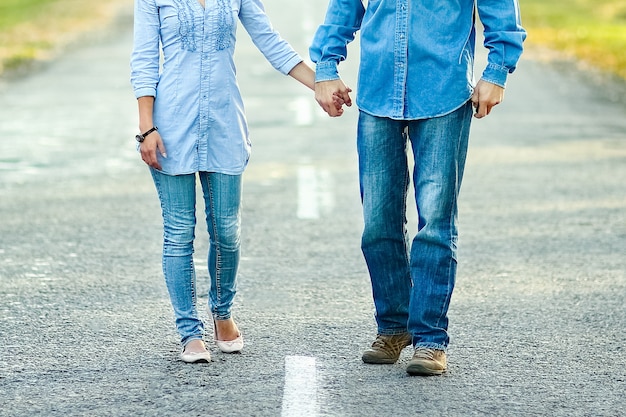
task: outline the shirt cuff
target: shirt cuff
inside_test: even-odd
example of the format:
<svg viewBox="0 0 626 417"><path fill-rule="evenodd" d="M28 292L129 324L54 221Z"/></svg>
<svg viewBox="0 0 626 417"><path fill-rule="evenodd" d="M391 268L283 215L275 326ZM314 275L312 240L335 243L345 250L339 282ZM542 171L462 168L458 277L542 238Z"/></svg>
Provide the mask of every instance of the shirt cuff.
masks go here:
<svg viewBox="0 0 626 417"><path fill-rule="evenodd" d="M156 97L156 88L150 87L141 87L134 90L135 97L137 98L137 99L141 97L148 96Z"/></svg>
<svg viewBox="0 0 626 417"><path fill-rule="evenodd" d="M483 73L482 79L486 81L499 86L505 89L507 79L509 72L508 68L494 64L488 64Z"/></svg>
<svg viewBox="0 0 626 417"><path fill-rule="evenodd" d="M303 62L303 59L297 54L293 57L278 69L279 71L285 75L288 75L291 70L301 62Z"/></svg>
<svg viewBox="0 0 626 417"><path fill-rule="evenodd" d="M337 67L337 63L332 61L325 61L323 62L318 62L316 65L315 78L315 82L329 81L333 80L340 79Z"/></svg>

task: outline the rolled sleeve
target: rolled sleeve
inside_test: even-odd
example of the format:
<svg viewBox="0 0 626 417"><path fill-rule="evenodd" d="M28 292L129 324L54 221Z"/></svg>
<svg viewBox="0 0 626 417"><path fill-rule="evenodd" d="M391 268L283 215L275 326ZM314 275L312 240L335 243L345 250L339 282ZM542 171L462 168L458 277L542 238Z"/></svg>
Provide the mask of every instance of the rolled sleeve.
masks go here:
<svg viewBox="0 0 626 417"><path fill-rule="evenodd" d="M500 66L493 64L488 64L485 69L481 78L486 81L499 86L505 88L509 72L510 72L508 68Z"/></svg>
<svg viewBox="0 0 626 417"><path fill-rule="evenodd" d="M256 46L275 69L286 75L299 63L303 60L288 43L280 35L273 27L265 12L263 4L258 0L243 0L239 16L240 20Z"/></svg>
<svg viewBox="0 0 626 417"><path fill-rule="evenodd" d="M288 75L291 70L296 66L303 61L302 57L297 54L290 59L283 65L276 69L285 75Z"/></svg>
<svg viewBox="0 0 626 417"><path fill-rule="evenodd" d="M347 45L354 40L356 32L360 29L365 10L361 0L330 0L324 23L318 27L309 50L309 56L316 65L316 82L327 81L339 79L338 68L339 63L347 58Z"/></svg>
<svg viewBox="0 0 626 417"><path fill-rule="evenodd" d="M156 88L159 81L159 61L160 57L159 42L159 27L160 25L157 4L152 0L135 0L134 35L133 49L130 62L131 70L131 83L136 97L149 96L156 96Z"/></svg>
<svg viewBox="0 0 626 417"><path fill-rule="evenodd" d="M315 81L318 82L329 81L339 79L338 66L336 62L330 61L325 61L323 62L318 62L316 65L315 77Z"/></svg>
<svg viewBox="0 0 626 417"><path fill-rule="evenodd" d="M137 87L139 88L134 88L134 93L136 98L138 98L148 96L156 97L156 88L154 87Z"/></svg>
<svg viewBox="0 0 626 417"><path fill-rule="evenodd" d="M518 0L477 0L477 7L480 19L484 26L484 44L488 51L488 64L483 73L482 79L500 86L505 87L508 74L513 73L523 50L523 43L526 37L526 32L521 24Z"/></svg>

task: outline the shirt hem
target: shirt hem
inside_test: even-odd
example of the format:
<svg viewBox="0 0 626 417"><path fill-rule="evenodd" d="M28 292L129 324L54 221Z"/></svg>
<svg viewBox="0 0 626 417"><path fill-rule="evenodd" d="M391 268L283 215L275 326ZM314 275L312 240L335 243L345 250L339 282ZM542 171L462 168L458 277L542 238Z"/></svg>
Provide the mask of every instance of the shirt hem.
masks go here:
<svg viewBox="0 0 626 417"><path fill-rule="evenodd" d="M394 120L420 120L429 119L446 116L454 112L465 105L471 98L471 94L459 104L457 104L452 108L444 111L440 113L419 115L408 117L391 115L369 110L365 108L357 101L357 106L359 110L370 115L375 117L379 117L388 118Z"/></svg>
<svg viewBox="0 0 626 417"><path fill-rule="evenodd" d="M245 168L235 170L223 169L218 168L210 169L199 169L180 172L174 172L167 170L156 170L165 175L173 176L194 174L200 172L204 172L217 173L227 175L241 175L245 172Z"/></svg>

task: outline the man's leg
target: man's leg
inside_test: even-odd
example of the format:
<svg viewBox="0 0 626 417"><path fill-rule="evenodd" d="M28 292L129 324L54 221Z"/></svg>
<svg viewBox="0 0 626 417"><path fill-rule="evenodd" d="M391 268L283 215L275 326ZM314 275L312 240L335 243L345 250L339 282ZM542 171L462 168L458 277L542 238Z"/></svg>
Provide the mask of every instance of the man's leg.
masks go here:
<svg viewBox="0 0 626 417"><path fill-rule="evenodd" d="M411 281L410 277L406 231L406 198L409 180L406 153L407 142L404 133L405 122L376 117L361 112L359 118L357 141L357 146L359 157L359 175L364 217L364 229L361 246L370 274L379 337L371 348L363 354L363 361L370 363L393 363L397 360L401 350L411 342L407 330L407 324Z"/></svg>
<svg viewBox="0 0 626 417"><path fill-rule="evenodd" d="M445 368L445 351L449 342L447 313L455 281L457 260L457 200L463 174L468 142L472 110L470 102L451 114L441 117L411 122L408 128L415 159L414 182L419 223L418 232L412 243L410 268L413 285L411 296L408 329L413 337L413 344L418 349L435 350L434 356L439 357L443 354L443 358L438 358L442 363L434 373L441 373Z"/></svg>

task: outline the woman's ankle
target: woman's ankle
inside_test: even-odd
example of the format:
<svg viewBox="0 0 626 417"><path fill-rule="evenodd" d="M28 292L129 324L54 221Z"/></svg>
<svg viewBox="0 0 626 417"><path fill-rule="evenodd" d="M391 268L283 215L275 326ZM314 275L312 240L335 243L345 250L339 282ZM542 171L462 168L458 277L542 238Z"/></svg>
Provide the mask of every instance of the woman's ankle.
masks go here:
<svg viewBox="0 0 626 417"><path fill-rule="evenodd" d="M236 324L232 318L224 320L219 320L215 319L215 324L216 332L215 339L222 341L228 341L233 340L240 336L240 333Z"/></svg>
<svg viewBox="0 0 626 417"><path fill-rule="evenodd" d="M194 339L187 343L184 348L184 351L189 352L202 352L206 351L206 347L204 343L201 339Z"/></svg>

